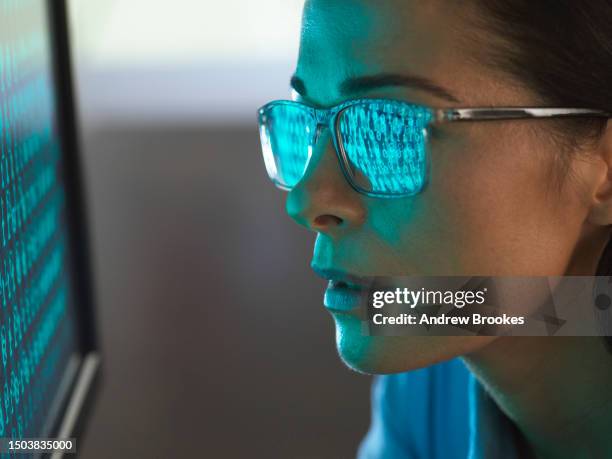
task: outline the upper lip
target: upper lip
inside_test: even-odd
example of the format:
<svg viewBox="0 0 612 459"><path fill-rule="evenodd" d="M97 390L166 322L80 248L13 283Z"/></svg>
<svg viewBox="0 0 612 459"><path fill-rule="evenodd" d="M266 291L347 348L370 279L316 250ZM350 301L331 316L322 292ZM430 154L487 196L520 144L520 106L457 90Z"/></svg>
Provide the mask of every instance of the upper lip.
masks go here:
<svg viewBox="0 0 612 459"><path fill-rule="evenodd" d="M323 268L313 264L311 267L318 276L322 278L333 282L346 284L348 287L356 289L364 289L369 283L366 278L351 274L339 269L331 268Z"/></svg>

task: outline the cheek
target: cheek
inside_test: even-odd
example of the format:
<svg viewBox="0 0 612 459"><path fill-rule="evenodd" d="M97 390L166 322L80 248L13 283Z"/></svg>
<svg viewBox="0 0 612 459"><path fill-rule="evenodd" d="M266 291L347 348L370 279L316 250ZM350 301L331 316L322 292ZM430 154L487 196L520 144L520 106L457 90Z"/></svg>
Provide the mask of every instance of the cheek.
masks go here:
<svg viewBox="0 0 612 459"><path fill-rule="evenodd" d="M370 205L369 211L372 230L404 256L403 274L444 275L563 275L578 237L584 216L583 209L571 193L560 193L554 180L554 168L558 167L554 159L554 152L543 150L548 146L535 144L532 138L527 142L525 132L498 129L492 126L484 141L472 133L469 138L456 138L432 145L430 183L423 193L413 198Z"/></svg>
<svg viewBox="0 0 612 459"><path fill-rule="evenodd" d="M554 178L556 163L553 151L547 151L548 145L538 144L520 129L504 130L492 127L485 140L479 140L478 136L459 150L455 148L441 149L438 162L432 164L431 193L424 195L424 205L438 209L437 214L447 229L444 235L452 241L459 274L510 275L560 275L564 272L579 234L582 218L580 206L571 196L560 193Z"/></svg>

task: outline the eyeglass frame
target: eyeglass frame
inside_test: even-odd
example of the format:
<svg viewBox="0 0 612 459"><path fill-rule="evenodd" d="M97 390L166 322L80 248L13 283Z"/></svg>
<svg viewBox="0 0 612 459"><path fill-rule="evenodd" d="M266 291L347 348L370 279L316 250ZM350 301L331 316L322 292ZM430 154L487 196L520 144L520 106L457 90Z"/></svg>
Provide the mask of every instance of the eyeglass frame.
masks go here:
<svg viewBox="0 0 612 459"><path fill-rule="evenodd" d="M327 127L331 132L335 151L344 176L351 187L359 193L370 197L387 198L401 198L416 195L423 191L428 182L429 172L429 162L426 156L425 169L425 181L418 192L392 194L372 192L359 187L352 173L350 163L345 151L339 128L340 115L350 107L365 103L388 103L392 102L416 107L427 110L432 116L423 133L425 142L429 141L427 129L432 125L437 125L449 122L483 121L535 119L580 118L612 118L612 113L605 110L597 109L561 107L467 107L437 108L395 99L367 98L349 100L329 108L318 108L301 102L289 100L274 100L264 105L258 109L258 122L261 131L264 125L264 112L278 105L299 105L312 113L316 122L316 128L313 141L313 146L317 142L322 130ZM278 188L288 191L294 188L285 186L275 180L271 179Z"/></svg>

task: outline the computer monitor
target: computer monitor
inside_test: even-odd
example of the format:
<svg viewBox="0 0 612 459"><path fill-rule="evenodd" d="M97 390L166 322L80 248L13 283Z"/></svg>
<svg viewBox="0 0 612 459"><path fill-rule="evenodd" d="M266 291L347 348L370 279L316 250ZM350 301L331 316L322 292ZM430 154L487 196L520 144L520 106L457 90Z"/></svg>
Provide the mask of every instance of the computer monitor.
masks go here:
<svg viewBox="0 0 612 459"><path fill-rule="evenodd" d="M83 200L75 124L65 2L61 0L0 0L0 321L0 438L10 439L72 437L79 428L79 418L87 405L93 384L97 380L99 358L96 348Z"/></svg>

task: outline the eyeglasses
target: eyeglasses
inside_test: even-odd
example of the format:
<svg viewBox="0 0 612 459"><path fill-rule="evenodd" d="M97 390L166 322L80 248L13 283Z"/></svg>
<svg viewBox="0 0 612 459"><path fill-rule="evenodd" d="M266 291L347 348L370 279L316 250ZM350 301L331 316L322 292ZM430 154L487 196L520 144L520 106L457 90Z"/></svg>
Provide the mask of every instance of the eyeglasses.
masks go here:
<svg viewBox="0 0 612 459"><path fill-rule="evenodd" d="M506 120L536 118L586 117L612 117L610 113L601 110L577 108L537 108L521 107L493 108L462 108L438 109L397 100L375 99L360 99L348 101L328 109L319 109L294 101L273 101L260 108L258 112L259 127L265 166L270 178L277 187L290 191L303 178L312 157L314 147L323 129L329 128L341 169L348 183L358 192L369 196L389 198L410 196L421 192L427 184L429 168L428 141L431 126L442 123L457 121Z"/></svg>

